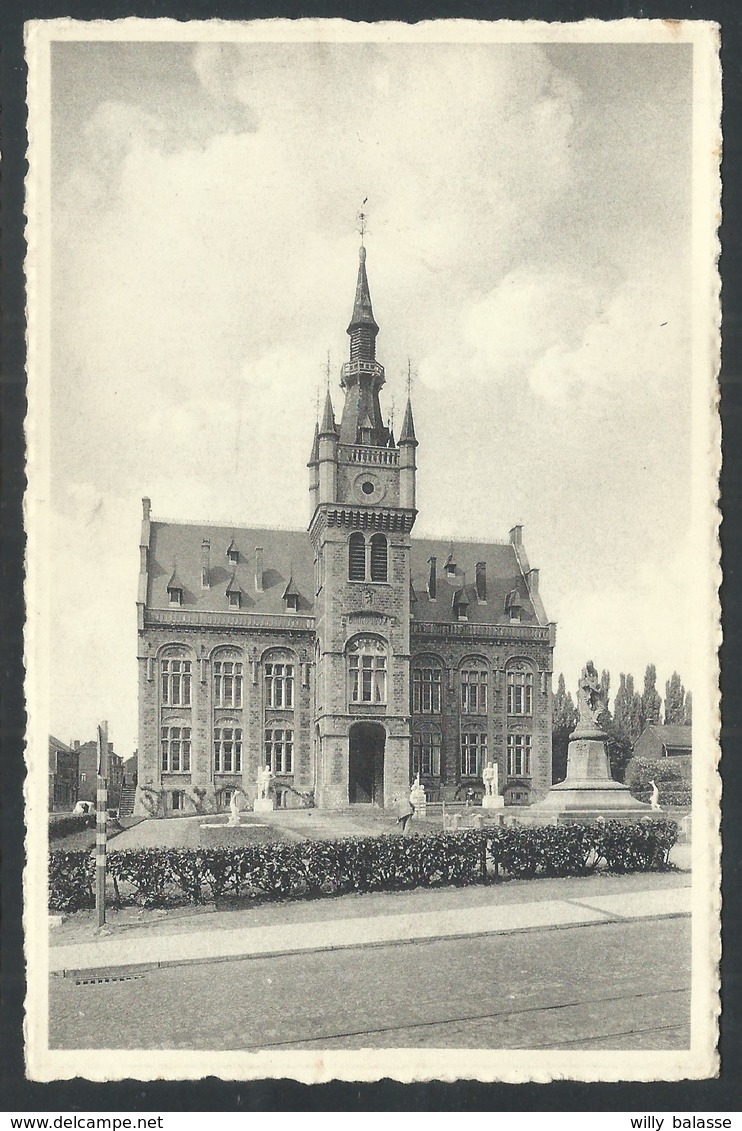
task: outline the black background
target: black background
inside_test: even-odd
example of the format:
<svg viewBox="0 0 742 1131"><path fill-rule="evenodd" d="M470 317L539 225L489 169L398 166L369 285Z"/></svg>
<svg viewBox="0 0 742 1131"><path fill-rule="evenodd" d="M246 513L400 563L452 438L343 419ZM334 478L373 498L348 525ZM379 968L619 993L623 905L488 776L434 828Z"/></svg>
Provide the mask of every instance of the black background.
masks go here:
<svg viewBox="0 0 742 1131"><path fill-rule="evenodd" d="M741 278L742 6L739 0L647 3L551 0L426 0L362 0L352 5L328 0L239 3L229 0L144 0L133 4L120 0L57 2L6 0L0 7L0 120L2 155L0 170L0 471L0 814L2 857L2 956L0 1014L0 1110L8 1112L167 1111L521 1111L739 1112L742 1105L740 890L742 886L740 612L742 440L742 313ZM23 554L22 498L24 489L25 335L23 282L26 70L23 55L23 22L67 16L84 20L144 17L251 19L273 17L338 17L362 21L444 18L561 20L637 18L708 19L721 23L723 83L723 208L721 261L723 324L721 407L723 434L722 508L723 614L722 680L723 880L721 1074L718 1080L669 1083L586 1084L564 1081L540 1085L486 1085L470 1082L404 1085L393 1082L307 1086L284 1080L232 1083L211 1078L196 1082L100 1083L77 1080L40 1084L24 1079L22 1026L25 985L22 946L23 804Z"/></svg>

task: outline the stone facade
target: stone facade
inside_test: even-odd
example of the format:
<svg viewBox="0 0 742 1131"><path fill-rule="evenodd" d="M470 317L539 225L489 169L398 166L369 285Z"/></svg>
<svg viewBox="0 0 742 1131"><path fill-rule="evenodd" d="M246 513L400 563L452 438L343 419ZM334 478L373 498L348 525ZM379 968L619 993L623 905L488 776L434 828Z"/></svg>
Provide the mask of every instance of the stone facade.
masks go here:
<svg viewBox="0 0 742 1131"><path fill-rule="evenodd" d="M278 805L338 808L355 803L393 807L404 801L417 772L430 799L453 799L482 791L482 770L489 760L497 761L505 804L527 804L547 793L551 778L551 676L555 626L547 621L538 590L538 572L529 567L518 526L502 544L415 539L417 442L409 400L398 442L382 421L379 395L386 378L374 352L378 327L374 321L362 248L350 335L350 360L341 369L345 400L340 424L336 422L329 389L309 461L310 522L308 531L211 527L155 522L144 499L138 605L140 727L136 812L146 814L227 810L232 792L239 787L254 801L259 767L271 765Z"/></svg>

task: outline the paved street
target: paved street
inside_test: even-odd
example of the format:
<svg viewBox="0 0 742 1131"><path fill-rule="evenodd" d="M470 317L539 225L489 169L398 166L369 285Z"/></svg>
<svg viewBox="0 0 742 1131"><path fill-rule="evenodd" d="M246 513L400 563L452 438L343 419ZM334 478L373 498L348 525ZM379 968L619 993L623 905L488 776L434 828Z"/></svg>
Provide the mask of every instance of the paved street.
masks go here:
<svg viewBox="0 0 742 1131"><path fill-rule="evenodd" d="M658 1049L689 1047L690 917L602 923L597 925L339 951L215 962L141 970L131 980L84 984L85 976L50 978L50 1045L57 1048L184 1048L221 1049L407 1047Z"/></svg>

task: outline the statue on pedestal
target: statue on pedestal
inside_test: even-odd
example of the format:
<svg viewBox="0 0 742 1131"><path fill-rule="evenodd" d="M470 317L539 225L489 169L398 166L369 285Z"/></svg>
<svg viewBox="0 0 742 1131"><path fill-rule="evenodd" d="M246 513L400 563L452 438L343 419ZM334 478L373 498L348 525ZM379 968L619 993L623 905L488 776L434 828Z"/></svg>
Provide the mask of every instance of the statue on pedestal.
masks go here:
<svg viewBox="0 0 742 1131"><path fill-rule="evenodd" d="M590 662L583 668L578 687L578 702L579 718L578 729L601 729L598 719L606 707L606 701L594 663Z"/></svg>
<svg viewBox="0 0 742 1131"><path fill-rule="evenodd" d="M240 823L240 813L244 805L246 799L244 793L241 789L236 789L232 794L230 801L230 817L228 823L231 826L238 826Z"/></svg>
<svg viewBox="0 0 742 1131"><path fill-rule="evenodd" d="M650 799L650 803L652 811L658 811L662 809L659 803L659 790L654 779L650 779L649 783L652 787L652 791Z"/></svg>
<svg viewBox="0 0 742 1131"><path fill-rule="evenodd" d="M492 796L497 795L499 791L498 786L498 767L496 763L488 762L483 769L482 776L483 783L485 787L485 796Z"/></svg>
<svg viewBox="0 0 742 1131"><path fill-rule="evenodd" d="M269 796L270 788L273 776L270 766L267 764L258 771L257 780L257 796L259 800L267 800Z"/></svg>

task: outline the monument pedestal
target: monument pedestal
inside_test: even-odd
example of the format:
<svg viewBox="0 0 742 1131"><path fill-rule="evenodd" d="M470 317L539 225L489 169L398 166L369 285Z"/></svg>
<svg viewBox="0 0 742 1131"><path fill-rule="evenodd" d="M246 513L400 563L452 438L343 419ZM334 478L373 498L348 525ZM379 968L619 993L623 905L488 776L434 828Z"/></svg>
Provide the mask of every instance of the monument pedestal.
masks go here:
<svg viewBox="0 0 742 1131"><path fill-rule="evenodd" d="M639 801L631 795L628 787L612 779L606 745L606 734L596 726L578 726L570 739L568 750L567 774L565 780L552 786L545 798L531 806L522 816L529 823L572 822L582 820L594 820L600 817L606 820L636 820L649 816L653 812L650 805Z"/></svg>
<svg viewBox="0 0 742 1131"><path fill-rule="evenodd" d="M486 794L482 798L482 808L487 810L500 809L504 807L504 799L502 795Z"/></svg>
<svg viewBox="0 0 742 1131"><path fill-rule="evenodd" d="M272 812L275 806L273 798L256 798L253 807L254 812Z"/></svg>

